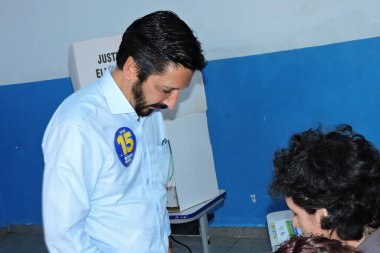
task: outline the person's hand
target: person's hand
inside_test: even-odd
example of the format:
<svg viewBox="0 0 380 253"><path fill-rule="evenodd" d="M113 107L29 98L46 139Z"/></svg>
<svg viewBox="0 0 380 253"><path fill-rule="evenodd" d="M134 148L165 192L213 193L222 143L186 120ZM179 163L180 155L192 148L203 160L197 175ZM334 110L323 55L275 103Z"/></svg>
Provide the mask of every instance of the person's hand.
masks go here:
<svg viewBox="0 0 380 253"><path fill-rule="evenodd" d="M169 238L168 237L169 242L168 246L169 245L168 249L168 253L172 253L172 248L173 248L172 244L172 240Z"/></svg>

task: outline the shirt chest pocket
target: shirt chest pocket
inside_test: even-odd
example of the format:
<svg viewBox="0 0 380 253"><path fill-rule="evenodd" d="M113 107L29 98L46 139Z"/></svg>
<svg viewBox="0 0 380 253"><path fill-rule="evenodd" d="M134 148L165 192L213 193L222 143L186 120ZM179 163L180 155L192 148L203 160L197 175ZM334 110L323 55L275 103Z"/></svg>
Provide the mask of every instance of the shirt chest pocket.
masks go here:
<svg viewBox="0 0 380 253"><path fill-rule="evenodd" d="M151 179L153 184L156 185L160 185L163 187L165 187L169 171L170 157L170 151L168 145L161 145L163 146L158 146L154 147L151 151L151 172Z"/></svg>

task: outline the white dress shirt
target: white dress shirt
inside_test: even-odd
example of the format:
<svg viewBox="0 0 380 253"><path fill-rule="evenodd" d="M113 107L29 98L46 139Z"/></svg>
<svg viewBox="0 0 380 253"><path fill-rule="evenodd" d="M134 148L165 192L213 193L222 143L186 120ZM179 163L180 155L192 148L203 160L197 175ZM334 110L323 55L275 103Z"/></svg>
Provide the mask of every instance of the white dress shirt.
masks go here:
<svg viewBox="0 0 380 253"><path fill-rule="evenodd" d="M168 237L170 233L170 225L166 208L166 191L165 184L167 179L170 153L166 143L163 119L160 111L153 112L150 116L139 118L134 109L120 90L110 74L112 70L106 71L103 77L95 83L76 92L64 101L56 111L47 128L42 143L45 165L43 184L43 222L46 244L50 253L84 253L95 252L118 253L166 253L168 249Z"/></svg>

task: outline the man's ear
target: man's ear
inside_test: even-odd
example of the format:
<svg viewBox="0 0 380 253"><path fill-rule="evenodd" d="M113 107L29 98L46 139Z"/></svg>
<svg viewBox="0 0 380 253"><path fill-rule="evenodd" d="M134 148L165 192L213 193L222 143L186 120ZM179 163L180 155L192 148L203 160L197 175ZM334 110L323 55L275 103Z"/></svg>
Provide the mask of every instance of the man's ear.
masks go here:
<svg viewBox="0 0 380 253"><path fill-rule="evenodd" d="M317 212L321 219L328 216L328 212L326 208L320 208L322 209L317 209Z"/></svg>
<svg viewBox="0 0 380 253"><path fill-rule="evenodd" d="M137 78L137 68L136 64L134 60L131 56L129 56L126 61L123 67L123 75L126 80L131 81L134 83Z"/></svg>

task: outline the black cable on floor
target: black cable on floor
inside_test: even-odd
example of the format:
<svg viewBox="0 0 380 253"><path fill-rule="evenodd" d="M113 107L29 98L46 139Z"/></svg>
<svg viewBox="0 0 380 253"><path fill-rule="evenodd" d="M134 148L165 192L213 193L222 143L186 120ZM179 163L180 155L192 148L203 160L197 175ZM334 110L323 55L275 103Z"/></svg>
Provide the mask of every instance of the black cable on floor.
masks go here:
<svg viewBox="0 0 380 253"><path fill-rule="evenodd" d="M174 238L171 234L170 236L169 236L171 240L172 240L178 244L186 248L189 252L190 253L192 253L191 249L186 245L183 243Z"/></svg>

